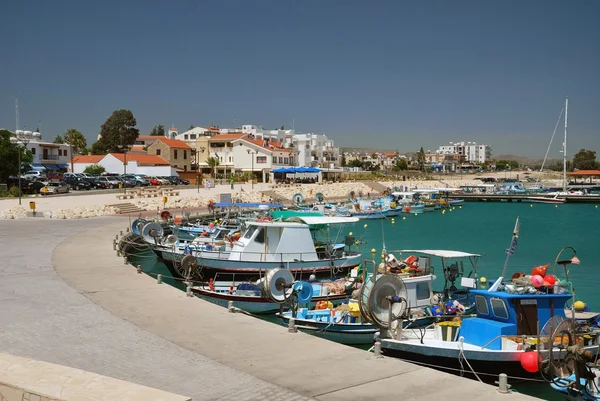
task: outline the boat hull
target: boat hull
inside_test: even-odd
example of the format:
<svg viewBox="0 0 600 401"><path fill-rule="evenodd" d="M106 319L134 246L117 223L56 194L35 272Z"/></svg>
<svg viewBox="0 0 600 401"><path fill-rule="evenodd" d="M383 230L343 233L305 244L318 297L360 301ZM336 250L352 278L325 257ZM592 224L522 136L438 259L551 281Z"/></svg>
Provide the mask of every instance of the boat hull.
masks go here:
<svg viewBox="0 0 600 401"><path fill-rule="evenodd" d="M378 330L374 325L366 323L340 323L334 324L327 322L320 322L312 320L296 318L295 323L296 328L303 332L325 339L339 343L349 345L365 345L373 343L375 334ZM278 314L284 324L288 325L291 314L289 312L282 315Z"/></svg>
<svg viewBox="0 0 600 401"><path fill-rule="evenodd" d="M528 197L522 202L536 203L557 204L562 204L566 202L567 201L563 198L555 198L535 197Z"/></svg>
<svg viewBox="0 0 600 401"><path fill-rule="evenodd" d="M265 314L274 313L280 311L280 304L271 301L266 298L259 296L241 296L233 294L227 294L214 292L203 288L192 288L192 292L197 296L202 299L217 305L228 308L230 300L234 307L253 314ZM317 302L322 301L329 301L335 306L339 305L345 300L347 300L349 296L345 294L340 295L318 296L312 298L310 305L311 309L315 307Z"/></svg>

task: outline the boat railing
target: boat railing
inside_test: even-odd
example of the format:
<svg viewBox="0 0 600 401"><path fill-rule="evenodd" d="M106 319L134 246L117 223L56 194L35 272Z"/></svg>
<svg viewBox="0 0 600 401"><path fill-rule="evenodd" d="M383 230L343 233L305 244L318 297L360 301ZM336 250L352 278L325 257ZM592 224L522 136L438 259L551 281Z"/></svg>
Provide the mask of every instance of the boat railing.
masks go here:
<svg viewBox="0 0 600 401"><path fill-rule="evenodd" d="M350 256L356 256L361 254L358 252L345 249L338 252L322 252L284 253L255 252L247 251L238 251L222 246L213 246L211 242L211 247L207 249L206 246L202 247L197 247L190 245L189 248L193 255L198 257L202 257L201 253L209 254L213 254L217 255L219 259L226 256L231 259L231 255L238 255L240 260L262 262L281 262L282 264L321 260L339 260L344 259ZM315 260L314 255L317 256Z"/></svg>

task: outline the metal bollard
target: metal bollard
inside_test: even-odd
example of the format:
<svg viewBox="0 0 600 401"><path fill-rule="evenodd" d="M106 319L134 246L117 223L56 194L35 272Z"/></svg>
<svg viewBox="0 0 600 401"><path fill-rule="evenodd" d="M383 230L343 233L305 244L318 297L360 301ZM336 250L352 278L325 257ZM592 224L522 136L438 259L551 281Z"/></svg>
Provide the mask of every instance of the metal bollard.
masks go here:
<svg viewBox="0 0 600 401"><path fill-rule="evenodd" d="M381 356L381 342L378 341L374 343L374 352L375 356Z"/></svg>
<svg viewBox="0 0 600 401"><path fill-rule="evenodd" d="M192 283L188 282L186 284L186 294L188 297L192 297L193 296L192 289Z"/></svg>
<svg viewBox="0 0 600 401"><path fill-rule="evenodd" d="M228 311L231 313L235 313L235 308L233 304L233 301L228 301Z"/></svg>
<svg viewBox="0 0 600 401"><path fill-rule="evenodd" d="M142 266L140 265L138 265L136 271L137 269L137 273L140 274L142 274L143 270L142 271Z"/></svg>
<svg viewBox="0 0 600 401"><path fill-rule="evenodd" d="M157 284L162 284L162 276L163 275L159 274L157 276Z"/></svg>
<svg viewBox="0 0 600 401"><path fill-rule="evenodd" d="M288 332L293 333L297 333L297 328L295 324L295 319L290 317L288 327Z"/></svg>
<svg viewBox="0 0 600 401"><path fill-rule="evenodd" d="M506 374L502 373L500 374L499 375L498 388L498 392L504 394L505 394L509 393L509 389L510 387L508 384L508 378Z"/></svg>
<svg viewBox="0 0 600 401"><path fill-rule="evenodd" d="M127 265L128 264L128 260L126 256L123 257L124 261L124 265Z"/></svg>

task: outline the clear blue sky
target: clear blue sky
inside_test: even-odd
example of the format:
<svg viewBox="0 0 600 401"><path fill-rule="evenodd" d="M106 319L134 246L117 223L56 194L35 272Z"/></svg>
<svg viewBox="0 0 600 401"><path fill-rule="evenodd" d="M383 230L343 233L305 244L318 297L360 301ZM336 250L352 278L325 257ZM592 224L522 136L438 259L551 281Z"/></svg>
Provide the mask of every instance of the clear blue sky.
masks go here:
<svg viewBox="0 0 600 401"><path fill-rule="evenodd" d="M494 152L543 157L566 94L570 97L569 120L569 150L583 147L600 151L600 0L437 1L245 0L196 1L112 0L94 1L66 0L1 2L0 127L15 127L14 100L19 98L21 127L34 128L41 119L44 138L49 139L71 127L81 130L90 141L95 139L102 123L117 108L132 109L142 133L148 133L154 124L174 125L182 131L191 124L229 126L249 123L271 128L294 123L298 131L325 132L341 146L366 146L413 151L455 140L473 140L493 145ZM559 157L560 137L553 146L552 156Z"/></svg>

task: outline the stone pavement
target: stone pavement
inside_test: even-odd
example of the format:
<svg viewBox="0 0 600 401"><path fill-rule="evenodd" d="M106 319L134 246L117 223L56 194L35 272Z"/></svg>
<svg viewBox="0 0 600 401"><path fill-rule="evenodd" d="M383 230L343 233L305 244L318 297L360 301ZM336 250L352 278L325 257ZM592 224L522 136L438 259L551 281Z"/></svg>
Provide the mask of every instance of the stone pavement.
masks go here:
<svg viewBox="0 0 600 401"><path fill-rule="evenodd" d="M223 365L168 341L116 317L73 290L56 274L51 263L51 256L56 246L72 234L78 236L83 231L119 220L123 229L127 220L119 218L104 218L73 220L30 219L0 221L0 254L2 258L0 265L0 351L68 366L188 396L195 400L301 400L306 398L286 389ZM67 249L67 258L77 265L88 265L86 249ZM85 245L91 249L96 247L93 235Z"/></svg>

